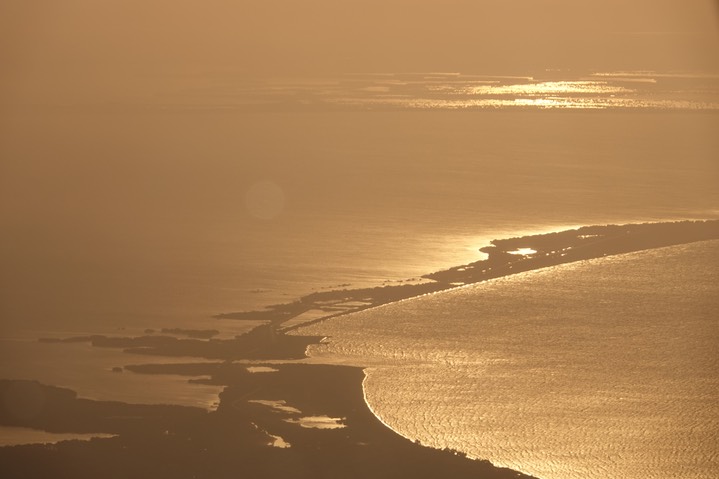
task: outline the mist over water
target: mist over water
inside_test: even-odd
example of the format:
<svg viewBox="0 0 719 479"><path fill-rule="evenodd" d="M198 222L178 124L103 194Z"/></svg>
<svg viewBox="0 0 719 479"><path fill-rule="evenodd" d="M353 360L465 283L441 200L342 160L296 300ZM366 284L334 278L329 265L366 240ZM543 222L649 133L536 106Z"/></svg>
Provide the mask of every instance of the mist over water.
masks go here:
<svg viewBox="0 0 719 479"><path fill-rule="evenodd" d="M477 250L491 239L586 224L716 217L719 207L715 156L717 116L711 113L518 111L476 112L363 112L136 111L110 108L97 111L71 109L34 111L3 117L0 131L3 161L1 212L6 233L1 239L3 328L89 330L205 324L211 314L285 302L313 290L339 284L376 285L384 281L404 279L481 258Z"/></svg>

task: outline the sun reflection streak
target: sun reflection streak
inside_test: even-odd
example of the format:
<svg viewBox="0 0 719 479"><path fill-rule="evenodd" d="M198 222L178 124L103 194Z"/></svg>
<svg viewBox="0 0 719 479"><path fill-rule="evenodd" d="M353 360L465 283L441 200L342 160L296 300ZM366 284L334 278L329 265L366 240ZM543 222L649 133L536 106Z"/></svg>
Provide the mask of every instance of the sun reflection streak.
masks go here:
<svg viewBox="0 0 719 479"><path fill-rule="evenodd" d="M468 75L456 73L410 73L354 74L318 80L279 80L236 85L234 90L224 90L213 98L211 104L229 108L334 108L383 109L433 109L456 110L481 109L564 109L573 110L629 109L703 111L719 111L719 75L704 73L629 71L579 73L548 71L543 78L528 76ZM281 191L272 192L266 183L260 192L257 185L248 194L248 209L251 214L263 218L274 217L280 209L283 196Z"/></svg>
<svg viewBox="0 0 719 479"><path fill-rule="evenodd" d="M606 94L631 93L635 90L616 85L610 85L606 82L600 81L550 81L530 84L496 85L480 85L472 88L471 93L477 95L539 95L562 94Z"/></svg>
<svg viewBox="0 0 719 479"><path fill-rule="evenodd" d="M388 97L384 98L355 98L345 97L332 100L335 105L346 107L372 109L381 108L396 109L420 109L424 110L435 109L453 110L470 109L501 109L514 108L537 109L558 109L593 110L616 109L684 110L689 111L719 111L719 103L671 100L620 98L564 98L560 97L540 98L509 98L459 99L407 98Z"/></svg>

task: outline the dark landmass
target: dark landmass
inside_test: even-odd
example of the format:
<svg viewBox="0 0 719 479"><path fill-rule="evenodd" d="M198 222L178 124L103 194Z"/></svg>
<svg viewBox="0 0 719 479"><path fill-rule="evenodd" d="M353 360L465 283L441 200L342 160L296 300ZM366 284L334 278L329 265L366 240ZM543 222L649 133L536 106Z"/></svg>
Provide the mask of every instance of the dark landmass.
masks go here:
<svg viewBox="0 0 719 479"><path fill-rule="evenodd" d="M186 336L191 338L204 339L209 339L220 334L220 331L215 329L194 329L172 328L162 328L160 332L163 334L168 334L180 336Z"/></svg>
<svg viewBox="0 0 719 479"><path fill-rule="evenodd" d="M591 226L554 233L496 240L480 250L488 255L487 259L428 274L421 277L432 282L417 284L388 285L374 288L344 289L311 293L294 302L270 306L260 311L223 313L215 317L242 320L267 320L277 325L311 310L323 310L328 315L314 321L320 321L330 317L366 309L388 303L514 274L572 262L662 247L714 239L719 239L719 220L619 225ZM522 254L512 254L521 248L532 249L534 253ZM350 304L338 312L336 307Z"/></svg>
<svg viewBox="0 0 719 479"><path fill-rule="evenodd" d="M105 337L100 335L88 335L84 336L75 336L64 338L39 338L38 341L44 343L73 343L92 342L94 338L100 338Z"/></svg>
<svg viewBox="0 0 719 479"><path fill-rule="evenodd" d="M275 366L277 372L252 374L239 364L205 365L213 383L226 385L216 411L209 412L196 408L159 405L139 405L79 399L73 391L28 381L0 381L0 424L27 427L54 432L111 433L117 437L84 441L66 441L53 445L31 445L0 448L0 472L7 478L123 478L140 477L175 478L393 478L402 477L433 478L440 477L502 479L531 477L507 469L497 468L486 461L473 460L453 451L428 448L407 440L384 426L370 411L362 399L362 369L337 366L290 364ZM302 426L302 417L335 417L342 427L323 429ZM284 405L291 413L270 406L272 402Z"/></svg>
<svg viewBox="0 0 719 479"><path fill-rule="evenodd" d="M194 339L181 339L171 336L148 335L136 337L111 337L100 335L73 337L64 339L42 338L38 341L53 343L74 342L87 342L96 347L113 348L121 349L128 353L175 357L199 357L209 359L233 360L246 359L262 360L277 359L289 360L306 358L305 352L308 345L320 342L321 337L283 335L273 324L258 326L246 334L230 339L223 340L217 339L204 340Z"/></svg>
<svg viewBox="0 0 719 479"><path fill-rule="evenodd" d="M359 368L303 364L272 364L271 372L252 372L234 360L291 360L304 358L307 345L318 343L322 338L287 335L298 324L283 324L308 311L318 310L326 313L301 325L395 301L535 269L599 257L704 240L719 239L719 221L704 221L615 226L594 226L556 233L498 240L482 250L488 254L488 259L425 275L421 284L405 283L374 288L330 290L312 293L291 303L272 306L262 311L222 314L222 318L264 320L268 322L235 339L214 339L214 330L163 329L159 336L153 331L138 337L81 336L40 341L58 343L87 342L97 347L120 348L127 352L176 357L185 356L216 360L206 363L128 365L117 370L146 374L173 374L191 377L191 381L224 386L217 411L166 405L139 405L81 399L69 390L26 381L0 381L0 425L29 427L50 432L116 434L113 438L61 442L55 445L31 445L0 448L0 474L4 477L120 477L224 478L229 477L278 478L356 478L435 477L501 479L530 477L449 451L428 448L405 439L383 425L366 406L362 390L363 371ZM302 423L309 416L315 422Z"/></svg>
<svg viewBox="0 0 719 479"><path fill-rule="evenodd" d="M424 282L417 284L407 283L368 288L332 290L311 293L294 302L271 306L264 310L221 314L217 317L241 320L264 320L268 322L234 339L212 339L216 330L163 329L160 335L153 334L136 337L112 337L97 335L62 338L39 339L45 342L88 342L97 347L118 348L130 353L178 357L199 357L214 360L267 359L303 359L308 345L317 343L322 338L295 336L284 334L303 325L401 300L441 291L464 285L561 264L660 247L719 238L719 220L627 225L591 226L561 232L492 241L491 246L480 249L488 255L487 259L425 275ZM290 326L283 325L302 314L314 310L325 312L320 317ZM521 249L534 251L526 254L512 254ZM185 335L189 338L179 338L167 333Z"/></svg>
<svg viewBox="0 0 719 479"><path fill-rule="evenodd" d="M210 339L220 334L220 331L215 329L194 329L172 328L162 328L159 332L152 329L146 329L144 332L146 336L135 338L134 345L144 346L158 344L173 340L177 336L183 336L195 339ZM89 342L96 346L105 347L118 347L112 342L121 338L110 337L103 335L85 335L65 338L39 338L39 342L52 343L74 343Z"/></svg>
<svg viewBox="0 0 719 479"><path fill-rule="evenodd" d="M151 364L129 365L124 366L124 370L130 371L135 373L144 374L168 374L184 376L213 376L218 373L218 370L228 363L223 362L215 362L211 363L187 363Z"/></svg>

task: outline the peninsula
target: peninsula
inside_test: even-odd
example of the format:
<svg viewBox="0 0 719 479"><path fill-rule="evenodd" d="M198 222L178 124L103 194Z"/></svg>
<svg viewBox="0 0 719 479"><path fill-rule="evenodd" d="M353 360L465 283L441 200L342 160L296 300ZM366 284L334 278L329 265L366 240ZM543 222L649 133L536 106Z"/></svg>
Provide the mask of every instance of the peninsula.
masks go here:
<svg viewBox="0 0 719 479"><path fill-rule="evenodd" d="M517 273L567 263L673 245L719 239L719 220L586 227L555 233L497 240L483 249L488 259L425 275L421 281L381 287L315 292L288 304L275 305L260 311L226 313L218 316L240 320L265 320L264 324L234 339L215 339L215 330L166 329L136 337L80 336L43 342L87 342L97 347L118 348L129 352L171 357L187 356L204 359L196 363L127 365L122 369L135 374L173 374L224 387L217 410L167 405L142 405L84 399L71 390L30 381L0 380L0 425L31 428L50 432L112 435L87 441L66 441L56 444L0 447L0 467L6 477L153 477L198 478L248 477L259 478L354 478L435 477L502 479L531 477L449 450L436 450L405 439L384 426L365 405L362 387L364 375L361 368L301 363L307 346L323 339L286 334L302 325L396 301Z"/></svg>

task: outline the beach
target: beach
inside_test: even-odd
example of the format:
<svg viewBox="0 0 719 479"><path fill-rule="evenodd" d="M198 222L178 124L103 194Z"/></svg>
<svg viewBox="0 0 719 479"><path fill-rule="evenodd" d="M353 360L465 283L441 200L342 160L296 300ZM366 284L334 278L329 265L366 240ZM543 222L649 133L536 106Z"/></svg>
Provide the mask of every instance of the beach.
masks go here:
<svg viewBox="0 0 719 479"><path fill-rule="evenodd" d="M291 303L273 306L262 311L222 314L223 319L265 321L248 333L229 339L214 339L211 328L199 330L164 330L133 337L98 335L42 339L49 347L80 343L154 357L198 357L201 361L124 365L121 374L174 375L189 377L193 383L222 387L216 409L168 405L148 405L84 399L70 390L23 380L1 381L3 406L0 425L32 428L54 433L107 434L115 437L85 441L66 441L51 445L22 445L0 448L4 468L17 478L51 474L60 477L94 477L112 465L109 477L126 477L139 474L171 474L178 477L222 477L229 471L243 471L257 477L282 477L292 471L292 477L395 477L399 475L504 478L530 476L467 457L458 451L433 449L411 441L394 432L372 413L365 399L363 368L305 363L307 348L322 343L323 336L301 336L291 331L322 320L506 276L584 260L719 238L719 221L690 221L686 222L587 227L560 232L494 241L484 249L488 259L426 275L422 281L367 289L341 289L311 294ZM316 314L307 316L307 311L323 311ZM67 467L75 461L79 467Z"/></svg>

